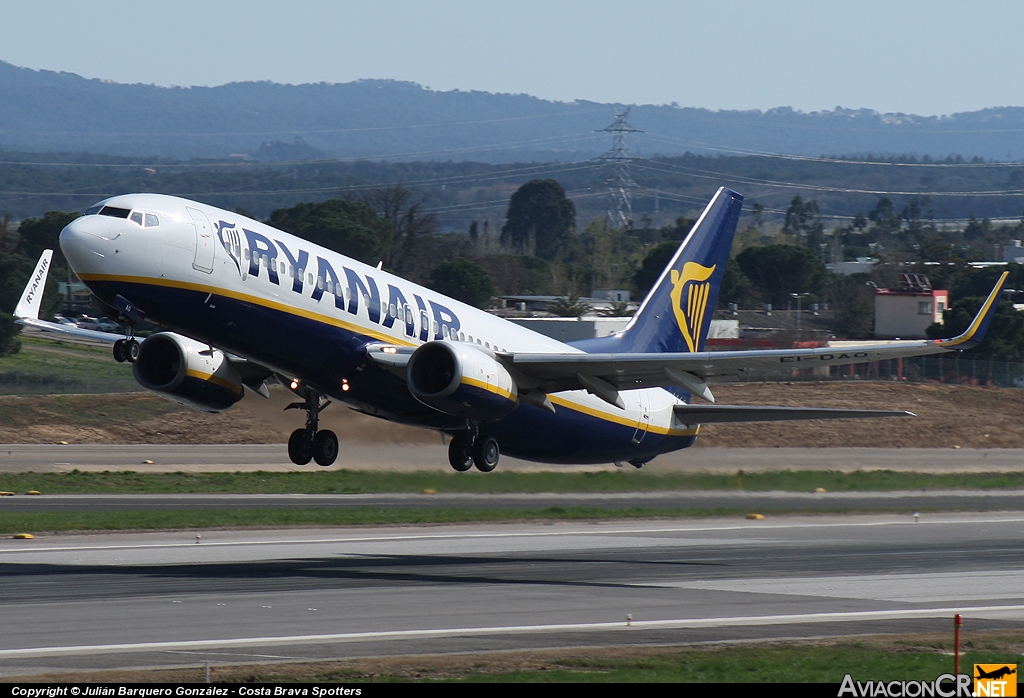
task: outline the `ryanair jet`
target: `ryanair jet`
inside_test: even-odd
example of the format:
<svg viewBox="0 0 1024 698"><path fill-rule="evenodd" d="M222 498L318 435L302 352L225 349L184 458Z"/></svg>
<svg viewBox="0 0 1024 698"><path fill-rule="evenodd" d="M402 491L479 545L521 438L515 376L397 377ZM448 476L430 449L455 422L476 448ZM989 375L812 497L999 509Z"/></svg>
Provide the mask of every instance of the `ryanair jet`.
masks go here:
<svg viewBox="0 0 1024 698"><path fill-rule="evenodd" d="M908 412L716 405L711 385L769 369L823 367L961 350L982 341L1007 275L1002 276L967 331L953 339L894 342L848 350L818 349L707 352L703 349L742 204L742 196L723 187L716 193L626 328L613 336L565 344L236 213L174 197L150 194L120 195L95 204L60 233L60 245L73 270L94 294L94 303L126 329L123 336L65 327L38 319L38 306L51 254L45 252L14 315L25 325L111 341L115 360L133 362L133 375L144 388L200 411L220 412L242 399L246 389L267 397L269 383L280 383L299 398L288 407L306 411L306 426L292 433L287 452L296 464L332 465L340 448L334 432L318 429L318 415L333 400L375 417L435 430L451 437L449 459L454 470L494 470L502 451L519 458L550 463L629 463L639 468L658 455L693 445L702 423L907 416ZM133 328L144 319L166 330L138 341Z"/></svg>

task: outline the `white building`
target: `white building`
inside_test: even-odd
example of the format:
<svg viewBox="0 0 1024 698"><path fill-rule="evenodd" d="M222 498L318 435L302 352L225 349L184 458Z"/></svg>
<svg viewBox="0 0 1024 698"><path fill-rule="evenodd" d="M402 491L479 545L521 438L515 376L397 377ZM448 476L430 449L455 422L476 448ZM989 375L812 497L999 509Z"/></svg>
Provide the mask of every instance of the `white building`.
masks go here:
<svg viewBox="0 0 1024 698"><path fill-rule="evenodd" d="M899 289L875 289L874 304L875 308L874 335L878 338L890 338L911 339L926 338L926 328L932 324L943 322L943 311L949 307L948 291L932 289L926 277L921 274L900 274Z"/></svg>

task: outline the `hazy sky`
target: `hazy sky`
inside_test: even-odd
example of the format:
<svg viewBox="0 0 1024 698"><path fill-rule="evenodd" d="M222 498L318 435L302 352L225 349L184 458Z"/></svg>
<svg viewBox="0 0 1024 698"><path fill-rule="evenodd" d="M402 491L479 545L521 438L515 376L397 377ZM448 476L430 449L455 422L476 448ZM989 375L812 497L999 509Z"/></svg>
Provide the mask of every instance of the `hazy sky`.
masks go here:
<svg viewBox="0 0 1024 698"><path fill-rule="evenodd" d="M585 99L603 102L677 104L715 109L764 109L785 105L808 112L840 106L933 115L998 106L1024 105L1024 3L990 0L984 3L919 0L681 2L636 0L575 2L516 0L510 2L270 0L180 0L160 2L144 0L0 0L0 60L30 68L73 72L87 77L165 85L216 85L234 81L267 80L286 83L345 82L367 77L409 80L434 88L526 93L553 100Z"/></svg>

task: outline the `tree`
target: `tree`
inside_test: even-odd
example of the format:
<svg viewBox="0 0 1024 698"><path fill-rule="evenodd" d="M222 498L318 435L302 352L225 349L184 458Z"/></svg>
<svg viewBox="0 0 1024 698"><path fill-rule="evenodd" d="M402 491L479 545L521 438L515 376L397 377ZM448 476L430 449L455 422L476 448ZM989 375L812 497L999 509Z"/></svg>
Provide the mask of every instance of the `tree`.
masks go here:
<svg viewBox="0 0 1024 698"><path fill-rule="evenodd" d="M652 247L642 261L640 269L633 275L633 284L637 294L637 298L642 298L646 296L671 260L679 246L678 242L670 241Z"/></svg>
<svg viewBox="0 0 1024 698"><path fill-rule="evenodd" d="M738 255L736 261L744 275L749 279L753 286L761 292L765 300L779 307L788 300L791 293L808 293L819 295L824 289L827 272L819 257L806 248L790 245L771 245L749 248Z"/></svg>
<svg viewBox="0 0 1024 698"><path fill-rule="evenodd" d="M591 307L586 303L580 302L579 296L573 293L569 296L557 298L554 303L550 308L551 312L560 317L580 317L590 311Z"/></svg>
<svg viewBox="0 0 1024 698"><path fill-rule="evenodd" d="M437 233L438 226L436 217L424 211L425 197L418 197L409 189L400 183L395 185L370 189L362 196L361 201L373 209L388 225L390 233L381 239L381 259L386 267L398 273L408 272L412 265L415 253L422 242Z"/></svg>
<svg viewBox="0 0 1024 698"><path fill-rule="evenodd" d="M430 276L430 286L438 292L479 308L485 308L494 294L494 285L491 277L485 269L475 262L464 258L445 262L435 267Z"/></svg>
<svg viewBox="0 0 1024 698"><path fill-rule="evenodd" d="M872 336L874 328L874 292L869 283L869 274L858 273L847 276L835 276L830 288L830 300L834 313L834 330L838 336L848 338L867 338Z"/></svg>
<svg viewBox="0 0 1024 698"><path fill-rule="evenodd" d="M316 203L301 203L289 208L272 211L268 224L368 264L374 265L383 260L384 242L392 236L391 225L380 217L375 210L365 203L341 199L335 199Z"/></svg>
<svg viewBox="0 0 1024 698"><path fill-rule="evenodd" d="M793 197L785 215L782 232L792 239L803 240L805 245L817 254L823 238L823 225L821 221L819 207L816 200L805 201L798 195Z"/></svg>
<svg viewBox="0 0 1024 698"><path fill-rule="evenodd" d="M553 260L559 256L567 240L574 230L576 212L574 203L566 198L565 191L557 181L550 179L535 179L524 184L512 195L506 215L506 222L501 231L501 243L513 250L527 254L533 254L544 259Z"/></svg>
<svg viewBox="0 0 1024 698"><path fill-rule="evenodd" d="M1004 301L999 304L982 344L964 353L990 357L997 360L1016 362L1024 360L1024 313L1015 310L1010 302ZM936 323L928 327L926 331L929 338L946 338L959 335L967 329L984 302L985 297L965 297L958 300L954 306L945 310L943 314L944 324Z"/></svg>
<svg viewBox="0 0 1024 698"><path fill-rule="evenodd" d="M750 280L746 277L735 258L730 258L727 263L723 277L719 297L719 303L734 302L738 303L748 295L751 285Z"/></svg>
<svg viewBox="0 0 1024 698"><path fill-rule="evenodd" d="M67 269L67 263L61 251L59 244L59 235L65 226L81 215L75 212L47 211L42 218L29 218L22 221L18 229L19 238L16 252L36 261L45 248L54 250L52 266L59 269Z"/></svg>

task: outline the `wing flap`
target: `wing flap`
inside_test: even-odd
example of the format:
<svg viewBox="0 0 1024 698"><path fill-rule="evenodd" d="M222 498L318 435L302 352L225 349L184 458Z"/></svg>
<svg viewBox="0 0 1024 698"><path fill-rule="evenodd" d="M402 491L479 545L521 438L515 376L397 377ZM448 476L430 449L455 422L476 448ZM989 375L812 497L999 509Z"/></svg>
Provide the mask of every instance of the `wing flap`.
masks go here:
<svg viewBox="0 0 1024 698"><path fill-rule="evenodd" d="M871 410L766 406L706 405L676 405L673 409L676 417L682 422L688 425L720 423L755 422L869 418L892 417L907 417L916 415L907 411Z"/></svg>

